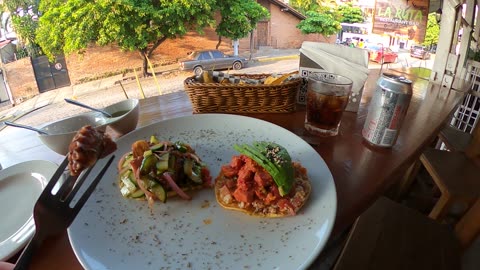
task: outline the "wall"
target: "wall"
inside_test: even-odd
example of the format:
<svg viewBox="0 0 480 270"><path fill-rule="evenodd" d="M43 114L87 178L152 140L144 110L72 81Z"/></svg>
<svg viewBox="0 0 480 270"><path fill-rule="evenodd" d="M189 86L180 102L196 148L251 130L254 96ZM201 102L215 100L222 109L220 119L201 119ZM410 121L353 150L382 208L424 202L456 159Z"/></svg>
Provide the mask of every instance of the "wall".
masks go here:
<svg viewBox="0 0 480 270"><path fill-rule="evenodd" d="M328 37L318 34L311 34L305 35L296 27L301 20L298 17L287 11L281 11L281 8L267 0L258 0L257 2L267 8L270 13L270 18L268 22L268 43L270 47L277 49L283 49L300 48L304 40L305 41L310 41L321 42L334 43L336 39L335 35ZM244 51L249 49L250 39L249 37L240 40L240 50ZM256 30L254 33L254 40L256 41L257 35ZM256 47L256 42L254 42Z"/></svg>
<svg viewBox="0 0 480 270"><path fill-rule="evenodd" d="M21 103L23 101L38 95L39 92L30 58L24 58L17 61L12 62L4 65L4 75L6 82L11 90L14 103L15 104Z"/></svg>
<svg viewBox="0 0 480 270"><path fill-rule="evenodd" d="M271 12L271 18L275 18L271 20L271 38L272 46L279 49L286 48L300 48L304 40L305 41L317 41L328 42L328 40L319 34L313 34L305 35L301 33L300 29L296 28L296 26L300 21L300 19L287 12L282 12L279 7L272 4L270 12ZM333 38L333 43L335 40Z"/></svg>

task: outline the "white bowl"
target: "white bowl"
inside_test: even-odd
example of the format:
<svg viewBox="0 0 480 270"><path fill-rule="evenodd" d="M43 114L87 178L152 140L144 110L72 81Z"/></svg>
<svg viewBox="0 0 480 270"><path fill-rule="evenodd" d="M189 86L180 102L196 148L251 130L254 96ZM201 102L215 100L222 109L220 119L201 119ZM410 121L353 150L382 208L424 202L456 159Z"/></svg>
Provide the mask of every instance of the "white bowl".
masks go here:
<svg viewBox="0 0 480 270"><path fill-rule="evenodd" d="M40 128L42 130L48 133L48 135L38 135L41 141L52 150L62 155L66 155L68 152L68 146L79 129L86 125L89 125L101 131L105 131L107 124L105 116L98 112L87 112L46 124Z"/></svg>
<svg viewBox="0 0 480 270"><path fill-rule="evenodd" d="M126 134L136 129L139 117L139 99L127 99L103 108L103 110L113 115L113 117L109 119L107 117L107 124L116 132L121 136Z"/></svg>

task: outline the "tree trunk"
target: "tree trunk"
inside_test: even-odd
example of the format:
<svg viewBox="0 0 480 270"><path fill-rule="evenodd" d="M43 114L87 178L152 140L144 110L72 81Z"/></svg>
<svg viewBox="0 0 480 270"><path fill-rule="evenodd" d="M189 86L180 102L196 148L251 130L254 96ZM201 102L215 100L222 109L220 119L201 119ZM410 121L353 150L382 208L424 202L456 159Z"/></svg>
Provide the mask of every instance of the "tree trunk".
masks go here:
<svg viewBox="0 0 480 270"><path fill-rule="evenodd" d="M218 44L217 42L216 46L217 51L220 45L221 45L222 37L220 36L218 36Z"/></svg>
<svg viewBox="0 0 480 270"><path fill-rule="evenodd" d="M153 43L149 50L148 48L147 48L139 50L140 56L141 56L143 61L142 66L142 72L144 77L152 76L152 73L148 72L149 67L147 58L150 58L153 54L154 50L167 39L166 37L162 37L162 38Z"/></svg>
<svg viewBox="0 0 480 270"><path fill-rule="evenodd" d="M151 75L148 71L148 64L146 50L139 50L139 53L142 59L142 73L143 77L147 77Z"/></svg>
<svg viewBox="0 0 480 270"><path fill-rule="evenodd" d="M233 46L234 52L234 56L238 56L239 52L239 41L240 40L236 39L234 40L233 41Z"/></svg>

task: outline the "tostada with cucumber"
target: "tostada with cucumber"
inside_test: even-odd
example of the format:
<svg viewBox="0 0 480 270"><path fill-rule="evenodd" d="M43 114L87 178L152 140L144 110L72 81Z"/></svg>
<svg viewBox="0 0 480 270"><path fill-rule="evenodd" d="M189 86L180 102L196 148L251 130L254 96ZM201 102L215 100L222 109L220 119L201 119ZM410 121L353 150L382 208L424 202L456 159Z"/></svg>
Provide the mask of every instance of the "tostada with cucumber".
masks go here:
<svg viewBox="0 0 480 270"><path fill-rule="evenodd" d="M234 149L240 154L233 156L229 164L223 165L214 185L216 200L221 206L227 209L240 211L254 216L269 217L283 217L296 215L307 201L311 193L311 184L308 178L306 169L299 162L293 162L287 150L277 143L261 141L250 144L234 145Z"/></svg>
<svg viewBox="0 0 480 270"><path fill-rule="evenodd" d="M159 141L155 136L151 136L150 140L139 140L133 143L131 151L123 155L118 164L118 183L121 193L125 198L136 199L146 199L151 207L155 200L166 202L169 197L179 196L186 200L190 200L189 191L204 188L210 188L212 179L209 169L202 161L195 151L189 144L181 142Z"/></svg>

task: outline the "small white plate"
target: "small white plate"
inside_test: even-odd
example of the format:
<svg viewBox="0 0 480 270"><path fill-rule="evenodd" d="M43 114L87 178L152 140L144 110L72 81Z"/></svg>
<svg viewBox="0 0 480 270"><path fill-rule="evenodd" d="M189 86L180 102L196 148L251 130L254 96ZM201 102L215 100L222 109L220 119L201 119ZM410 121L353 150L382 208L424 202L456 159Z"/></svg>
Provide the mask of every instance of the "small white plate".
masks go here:
<svg viewBox="0 0 480 270"><path fill-rule="evenodd" d="M0 223L0 260L6 260L20 250L30 239L34 235L35 227L33 217L33 207L40 194L59 166L49 161L36 160L34 161L29 161L17 164L7 168L0 170L0 216L3 220Z"/></svg>

